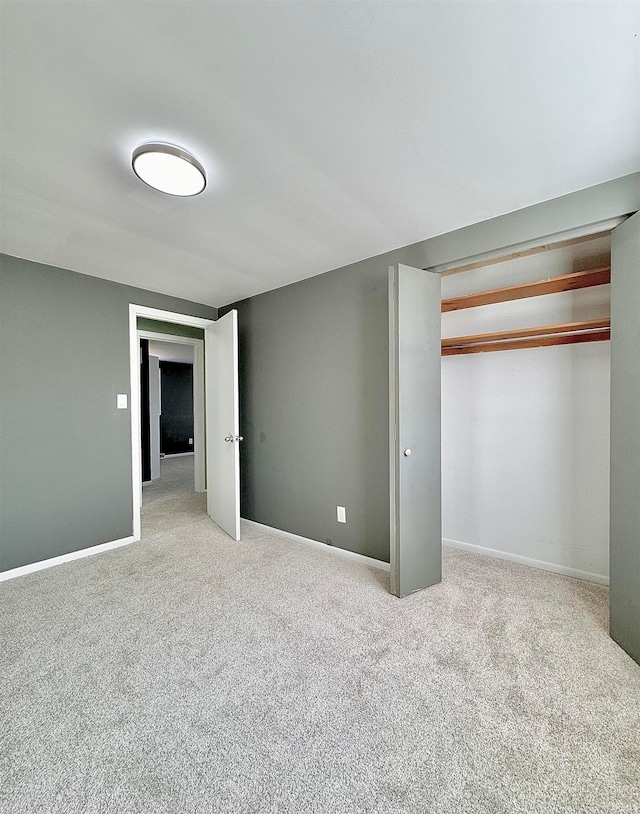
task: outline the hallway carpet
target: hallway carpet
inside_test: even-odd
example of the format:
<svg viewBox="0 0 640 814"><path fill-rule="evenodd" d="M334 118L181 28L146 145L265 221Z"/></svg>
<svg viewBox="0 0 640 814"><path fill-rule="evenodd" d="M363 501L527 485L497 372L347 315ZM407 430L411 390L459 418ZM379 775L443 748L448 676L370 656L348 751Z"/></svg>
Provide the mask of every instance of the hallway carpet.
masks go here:
<svg viewBox="0 0 640 814"><path fill-rule="evenodd" d="M160 458L160 478L143 486L143 493L141 517L142 538L181 526L184 521L206 513L206 494L202 493L197 494L194 490L194 455L174 457Z"/></svg>
<svg viewBox="0 0 640 814"><path fill-rule="evenodd" d="M6 814L359 814L636 814L640 809L640 669L608 636L606 588L455 550L445 550L444 583L401 600L389 595L387 574L244 526L242 542L230 540L203 514L201 495L175 503L172 522L149 524L142 542L2 583L2 811Z"/></svg>

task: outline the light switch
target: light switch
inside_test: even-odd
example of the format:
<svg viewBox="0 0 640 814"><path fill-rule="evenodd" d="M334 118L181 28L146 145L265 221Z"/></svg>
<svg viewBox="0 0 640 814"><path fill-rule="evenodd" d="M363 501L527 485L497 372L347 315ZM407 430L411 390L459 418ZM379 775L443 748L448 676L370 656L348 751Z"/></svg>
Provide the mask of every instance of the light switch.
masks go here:
<svg viewBox="0 0 640 814"><path fill-rule="evenodd" d="M127 409L127 394L117 394L117 408L120 409Z"/></svg>
<svg viewBox="0 0 640 814"><path fill-rule="evenodd" d="M346 523L346 511L345 507L339 506L337 506L337 521L341 523Z"/></svg>

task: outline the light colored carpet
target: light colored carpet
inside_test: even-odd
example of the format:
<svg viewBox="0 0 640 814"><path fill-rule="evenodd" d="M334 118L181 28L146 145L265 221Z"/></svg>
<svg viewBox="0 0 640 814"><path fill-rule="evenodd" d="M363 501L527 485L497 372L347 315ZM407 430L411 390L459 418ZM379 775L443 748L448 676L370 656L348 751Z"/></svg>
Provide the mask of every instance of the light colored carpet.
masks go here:
<svg viewBox="0 0 640 814"><path fill-rule="evenodd" d="M194 492L194 456L189 456L162 458L160 462L160 478L143 486L141 521L142 535L145 539L158 533L181 527L185 520L190 521L199 514L206 514L206 494Z"/></svg>
<svg viewBox="0 0 640 814"><path fill-rule="evenodd" d="M141 543L3 583L3 813L70 814L237 813L375 814L636 814L640 809L640 668L607 636L607 593L605 588L458 551L445 550L444 584L400 600L388 595L387 574L245 527L240 544L228 539L194 504L174 505L176 525L150 527Z"/></svg>

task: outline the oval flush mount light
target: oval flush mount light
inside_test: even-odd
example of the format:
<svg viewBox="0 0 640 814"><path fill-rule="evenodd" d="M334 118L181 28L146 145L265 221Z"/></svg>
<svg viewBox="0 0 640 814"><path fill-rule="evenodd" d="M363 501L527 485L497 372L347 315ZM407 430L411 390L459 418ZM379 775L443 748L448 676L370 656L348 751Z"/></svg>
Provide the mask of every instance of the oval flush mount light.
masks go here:
<svg viewBox="0 0 640 814"><path fill-rule="evenodd" d="M196 158L187 151L173 144L158 142L150 142L141 145L134 150L132 157L132 168L136 175L146 184L160 191L170 195L187 197L196 195L202 192L206 186L206 176L204 168Z"/></svg>

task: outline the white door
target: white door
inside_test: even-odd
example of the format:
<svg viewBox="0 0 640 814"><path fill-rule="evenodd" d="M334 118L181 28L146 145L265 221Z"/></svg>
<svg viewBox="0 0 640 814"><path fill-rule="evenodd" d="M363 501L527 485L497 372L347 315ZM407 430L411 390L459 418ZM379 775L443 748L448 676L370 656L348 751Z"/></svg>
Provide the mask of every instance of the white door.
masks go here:
<svg viewBox="0 0 640 814"><path fill-rule="evenodd" d="M237 310L232 310L205 329L206 426L207 512L211 519L235 540L240 540L240 491L239 444L241 440L239 433L238 350Z"/></svg>
<svg viewBox="0 0 640 814"><path fill-rule="evenodd" d="M441 581L442 540L441 535L441 309L440 279L437 274L401 265L389 269L390 363L390 424L391 592L400 597Z"/></svg>

